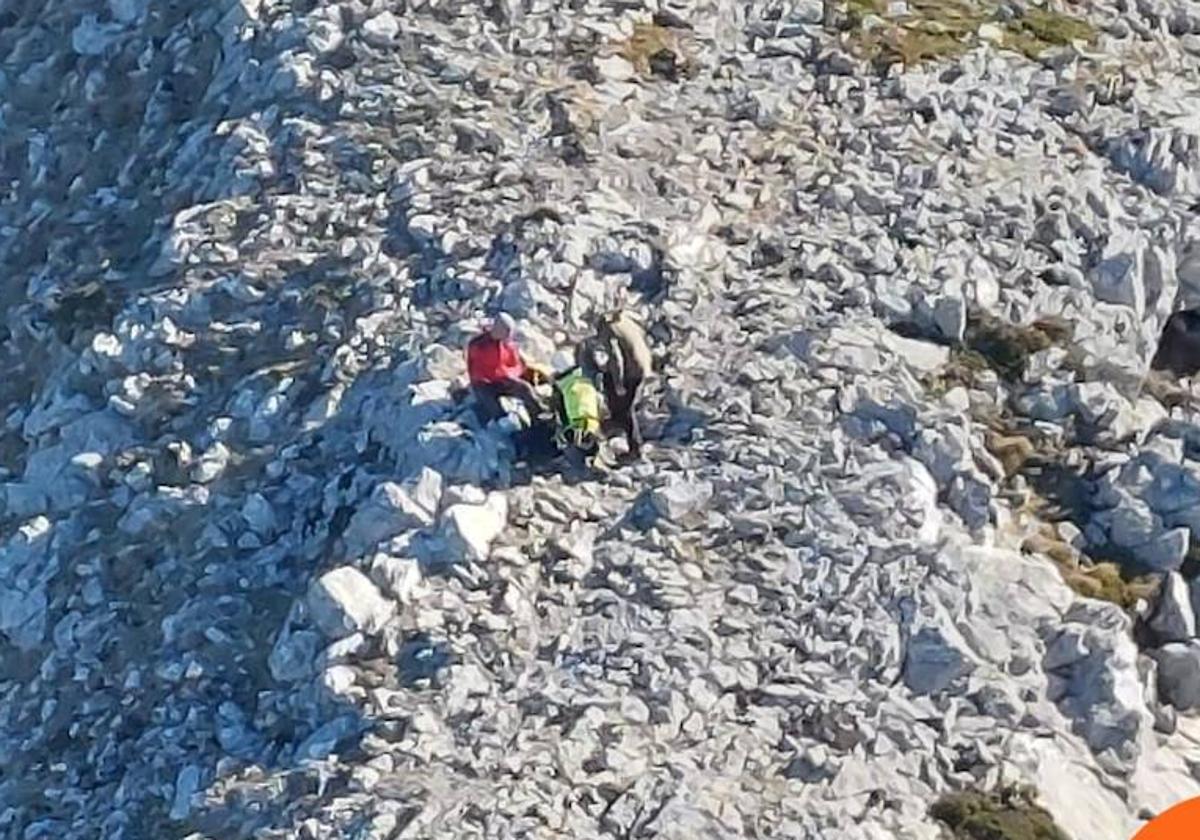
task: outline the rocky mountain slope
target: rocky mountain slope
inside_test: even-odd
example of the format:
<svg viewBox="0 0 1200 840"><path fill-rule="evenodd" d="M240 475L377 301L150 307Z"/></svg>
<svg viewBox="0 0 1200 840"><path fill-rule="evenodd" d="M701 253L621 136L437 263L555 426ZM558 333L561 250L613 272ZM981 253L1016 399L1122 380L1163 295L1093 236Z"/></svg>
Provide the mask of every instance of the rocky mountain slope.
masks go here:
<svg viewBox="0 0 1200 840"><path fill-rule="evenodd" d="M1027 783L1071 838L1124 840L1153 813L1199 792L1200 647L1191 539L1200 535L1200 435L1191 380L1149 370L1169 316L1197 305L1200 277L1200 10L1187 0L1038 7L1023 0L851 3L837 32L823 28L820 1L544 2L13 0L0 10L0 280L5 295L0 598L0 833L11 838L654 837L939 838L929 807L948 792ZM660 374L646 397L647 459L599 475L519 469L504 434L480 426L457 390L463 344L486 312L516 315L528 349L544 358L583 335L591 315L623 300L653 336Z"/></svg>

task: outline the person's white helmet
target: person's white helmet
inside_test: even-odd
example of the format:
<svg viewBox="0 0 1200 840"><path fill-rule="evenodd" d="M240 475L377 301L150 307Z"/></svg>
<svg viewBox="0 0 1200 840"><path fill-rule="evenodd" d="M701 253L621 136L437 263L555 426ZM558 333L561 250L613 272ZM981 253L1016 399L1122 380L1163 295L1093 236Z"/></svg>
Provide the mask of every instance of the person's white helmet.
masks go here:
<svg viewBox="0 0 1200 840"><path fill-rule="evenodd" d="M575 367L576 363L574 352L570 350L558 350L553 355L551 359L551 366L557 375Z"/></svg>
<svg viewBox="0 0 1200 840"><path fill-rule="evenodd" d="M489 326L489 331L494 338L501 339L511 338L515 334L516 328L515 320L507 313L501 312L492 320Z"/></svg>

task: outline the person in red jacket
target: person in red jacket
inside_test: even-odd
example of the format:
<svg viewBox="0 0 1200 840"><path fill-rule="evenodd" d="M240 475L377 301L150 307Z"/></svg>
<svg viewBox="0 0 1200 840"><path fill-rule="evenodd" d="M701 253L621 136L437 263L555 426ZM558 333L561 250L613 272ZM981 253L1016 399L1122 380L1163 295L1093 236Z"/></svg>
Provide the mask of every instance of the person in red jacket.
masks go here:
<svg viewBox="0 0 1200 840"><path fill-rule="evenodd" d="M531 421L538 419L543 407L534 387L539 372L525 363L513 338L515 324L511 316L501 312L487 329L468 343L466 352L469 381L483 420L487 422L503 416L504 411L499 398L505 396L517 398L525 405Z"/></svg>

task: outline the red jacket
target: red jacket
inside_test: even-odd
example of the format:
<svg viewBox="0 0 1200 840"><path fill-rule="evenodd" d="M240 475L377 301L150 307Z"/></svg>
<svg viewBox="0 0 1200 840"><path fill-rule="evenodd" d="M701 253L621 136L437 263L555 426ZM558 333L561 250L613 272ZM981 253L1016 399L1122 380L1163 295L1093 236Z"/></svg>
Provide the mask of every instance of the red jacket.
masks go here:
<svg viewBox="0 0 1200 840"><path fill-rule="evenodd" d="M498 341L485 333L472 339L467 346L467 362L469 379L472 384L484 384L525 377L526 367L514 342L510 341Z"/></svg>

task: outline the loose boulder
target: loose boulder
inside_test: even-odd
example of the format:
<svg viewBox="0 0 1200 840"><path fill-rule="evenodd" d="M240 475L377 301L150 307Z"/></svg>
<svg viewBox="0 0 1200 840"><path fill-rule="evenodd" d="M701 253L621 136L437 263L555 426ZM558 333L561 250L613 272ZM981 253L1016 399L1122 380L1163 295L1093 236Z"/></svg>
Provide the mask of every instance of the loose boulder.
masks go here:
<svg viewBox="0 0 1200 840"><path fill-rule="evenodd" d="M394 482L384 482L376 487L368 502L353 515L343 537L349 556L358 556L367 552L380 542L395 536L406 530L430 526L434 523L442 495L442 476L430 468L423 468L416 479L402 485Z"/></svg>
<svg viewBox="0 0 1200 840"><path fill-rule="evenodd" d="M384 598L372 581L356 568L344 566L325 573L311 585L307 594L306 603L314 623L330 639L340 639L358 631L368 635L378 632L394 614L394 604Z"/></svg>

